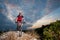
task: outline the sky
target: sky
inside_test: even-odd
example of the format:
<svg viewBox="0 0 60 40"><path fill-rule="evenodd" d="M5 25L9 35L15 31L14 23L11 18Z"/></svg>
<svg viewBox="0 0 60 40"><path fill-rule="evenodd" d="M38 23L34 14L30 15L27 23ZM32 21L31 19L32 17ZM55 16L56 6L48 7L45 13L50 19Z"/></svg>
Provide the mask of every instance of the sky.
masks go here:
<svg viewBox="0 0 60 40"><path fill-rule="evenodd" d="M12 30L16 29L16 26L15 19L19 13L19 12L23 13L26 24L24 24L22 28L24 30L32 28L31 29L42 27L40 26L45 25L52 23L50 22L55 22L56 20L60 20L60 0L0 0L0 30L10 30L8 29Z"/></svg>

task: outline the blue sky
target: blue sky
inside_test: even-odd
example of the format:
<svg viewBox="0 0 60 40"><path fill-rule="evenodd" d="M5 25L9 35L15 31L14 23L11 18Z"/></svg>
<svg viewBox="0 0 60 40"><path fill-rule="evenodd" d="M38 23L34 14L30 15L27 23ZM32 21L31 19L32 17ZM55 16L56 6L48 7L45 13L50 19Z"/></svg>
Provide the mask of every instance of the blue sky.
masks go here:
<svg viewBox="0 0 60 40"><path fill-rule="evenodd" d="M1 31L2 29L4 30L4 29L6 29L6 26L7 26L7 30L9 28L9 29L13 29L14 28L15 29L16 28L16 24L14 23L14 21L19 12L22 12L24 16L25 20L27 23L26 25L24 25L25 27L23 27L23 29L27 29L28 26L32 26L32 23L34 25L34 23L36 23L38 20L41 20L43 18L45 21L46 19L44 19L45 17L49 19L50 17L53 19L56 20L56 19L60 19L60 16L59 15L60 15L60 0L0 0L0 14L1 15L0 18L1 20L0 20L0 27L1 27ZM2 28L3 27L5 26L5 28ZM5 21L5 20L8 20L8 21ZM4 24L4 22L6 23ZM2 26L4 24L4 26ZM12 27L15 26L15 27ZM3 18L4 17L4 19ZM53 16L53 17L52 17ZM55 18L55 19L54 19ZM12 26L11 25L12 25ZM9 26L9 27L8 27ZM10 27L11 26L11 27Z"/></svg>

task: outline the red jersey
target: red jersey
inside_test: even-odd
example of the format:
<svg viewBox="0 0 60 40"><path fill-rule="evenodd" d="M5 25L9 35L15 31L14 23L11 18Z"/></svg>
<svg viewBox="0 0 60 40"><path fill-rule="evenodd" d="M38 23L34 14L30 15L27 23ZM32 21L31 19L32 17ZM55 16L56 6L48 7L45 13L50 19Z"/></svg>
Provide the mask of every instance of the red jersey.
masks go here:
<svg viewBox="0 0 60 40"><path fill-rule="evenodd" d="M17 22L20 21L18 22L22 22L23 18L23 16L19 16L18 14L17 18Z"/></svg>

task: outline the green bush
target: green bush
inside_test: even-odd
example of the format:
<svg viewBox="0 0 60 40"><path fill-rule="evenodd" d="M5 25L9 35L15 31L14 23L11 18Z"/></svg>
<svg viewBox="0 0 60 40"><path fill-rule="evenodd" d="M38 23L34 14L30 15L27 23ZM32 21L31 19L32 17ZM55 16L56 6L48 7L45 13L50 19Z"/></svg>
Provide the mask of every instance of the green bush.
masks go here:
<svg viewBox="0 0 60 40"><path fill-rule="evenodd" d="M60 21L56 21L56 22L50 24L50 26L46 26L43 30L43 40L60 40Z"/></svg>

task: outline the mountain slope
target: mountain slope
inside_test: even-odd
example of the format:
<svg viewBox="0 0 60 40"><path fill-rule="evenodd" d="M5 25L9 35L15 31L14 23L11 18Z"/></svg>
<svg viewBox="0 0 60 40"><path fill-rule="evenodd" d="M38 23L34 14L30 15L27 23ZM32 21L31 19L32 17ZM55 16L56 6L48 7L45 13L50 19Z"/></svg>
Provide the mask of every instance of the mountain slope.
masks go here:
<svg viewBox="0 0 60 40"><path fill-rule="evenodd" d="M23 31L22 33L22 37L17 36L19 35L19 32L17 31L10 31L5 33L4 33L0 36L0 40L37 40L37 39L33 37L28 34L25 34Z"/></svg>

